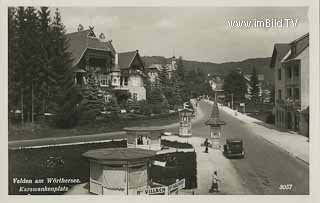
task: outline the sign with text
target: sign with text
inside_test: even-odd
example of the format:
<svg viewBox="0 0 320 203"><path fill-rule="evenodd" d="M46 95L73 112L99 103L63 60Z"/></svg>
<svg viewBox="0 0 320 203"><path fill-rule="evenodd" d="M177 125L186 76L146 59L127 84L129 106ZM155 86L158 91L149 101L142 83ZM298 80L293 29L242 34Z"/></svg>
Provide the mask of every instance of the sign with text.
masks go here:
<svg viewBox="0 0 320 203"><path fill-rule="evenodd" d="M185 179L181 179L183 180L177 181L177 182L173 184L168 186L169 193L170 193L181 190L181 189L185 188Z"/></svg>
<svg viewBox="0 0 320 203"><path fill-rule="evenodd" d="M169 188L165 186L163 187L149 188L142 191L138 191L137 194L140 195L153 195L162 194L166 194L167 188Z"/></svg>

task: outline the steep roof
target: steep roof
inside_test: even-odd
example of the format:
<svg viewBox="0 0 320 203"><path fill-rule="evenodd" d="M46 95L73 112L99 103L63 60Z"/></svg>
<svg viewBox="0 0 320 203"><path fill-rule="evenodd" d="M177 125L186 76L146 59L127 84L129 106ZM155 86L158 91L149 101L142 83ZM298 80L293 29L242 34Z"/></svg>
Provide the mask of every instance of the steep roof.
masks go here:
<svg viewBox="0 0 320 203"><path fill-rule="evenodd" d="M111 42L112 41L102 41L98 38L92 36L95 36L92 30L88 29L89 30L85 30L66 34L66 38L67 37L69 41L69 45L68 50L72 55L73 61L73 66L77 65L85 52L88 49L93 49L106 51L110 51L115 54L115 50Z"/></svg>
<svg viewBox="0 0 320 203"><path fill-rule="evenodd" d="M156 69L157 71L161 71L162 69L162 65L160 64L152 64L146 68L148 69L146 70L150 69L148 70L152 69Z"/></svg>
<svg viewBox="0 0 320 203"><path fill-rule="evenodd" d="M291 51L290 55L285 59L288 60L292 59L296 57L306 49L309 45L309 33L306 34L290 43L291 48L292 47L295 46L295 50L296 49L294 53L292 52Z"/></svg>
<svg viewBox="0 0 320 203"><path fill-rule="evenodd" d="M275 65L277 57L278 58L281 60L288 52L290 49L290 44L284 43L278 43L274 45L273 53L272 56L270 66L272 69Z"/></svg>
<svg viewBox="0 0 320 203"><path fill-rule="evenodd" d="M290 55L284 60L289 60L294 58L296 57L306 49L309 45L309 33L308 33L289 43L284 43L276 44L275 43L270 65L271 68L275 66L276 58L278 58L281 60L286 56L291 48L294 47L296 48L295 52L290 52Z"/></svg>
<svg viewBox="0 0 320 203"><path fill-rule="evenodd" d="M220 119L219 114L218 103L217 105L216 98L213 105L213 106L211 115L209 119L204 123L207 125L214 126L225 125L226 123Z"/></svg>
<svg viewBox="0 0 320 203"><path fill-rule="evenodd" d="M128 68L129 68L134 59L138 52L139 51L133 51L129 52L126 52L118 53L118 63L121 69Z"/></svg>

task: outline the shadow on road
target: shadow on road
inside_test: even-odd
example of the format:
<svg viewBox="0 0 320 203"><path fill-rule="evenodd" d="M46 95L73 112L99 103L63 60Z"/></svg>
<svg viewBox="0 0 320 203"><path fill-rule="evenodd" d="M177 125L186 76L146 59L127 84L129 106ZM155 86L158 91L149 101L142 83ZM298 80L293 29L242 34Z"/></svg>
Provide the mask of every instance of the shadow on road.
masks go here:
<svg viewBox="0 0 320 203"><path fill-rule="evenodd" d="M261 122L254 121L256 122L252 122L254 123L267 128L269 129L276 130L281 132L285 132L293 134L295 133L286 129L277 127L271 124L265 123L261 121Z"/></svg>

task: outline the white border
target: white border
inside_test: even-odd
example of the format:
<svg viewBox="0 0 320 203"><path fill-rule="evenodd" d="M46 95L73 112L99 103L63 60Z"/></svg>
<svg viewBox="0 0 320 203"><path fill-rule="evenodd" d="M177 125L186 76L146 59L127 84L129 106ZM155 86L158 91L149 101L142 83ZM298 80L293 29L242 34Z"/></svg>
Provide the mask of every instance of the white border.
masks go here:
<svg viewBox="0 0 320 203"><path fill-rule="evenodd" d="M320 176L319 158L320 152L319 145L320 141L319 98L320 88L319 76L319 0L313 0L226 0L222 1L212 0L200 0L196 1L186 0L175 0L174 2L167 0L136 0L132 1L128 0L111 0L107 1L101 0L71 0L67 1L61 0L49 0L45 1L35 0L1 0L1 33L0 53L1 77L1 84L0 88L2 96L0 101L1 105L1 113L2 117L1 122L1 161L7 167L1 167L1 196L2 202L54 202L61 201L78 203L92 201L106 202L123 201L137 202L146 201L155 203L165 201L184 202L193 201L224 202L288 202L292 203L299 202L320 202L318 186L319 186ZM120 196L110 196L106 197L96 196L8 196L8 160L7 117L7 97L8 93L7 86L8 82L7 69L7 6L17 6L20 5L26 5L41 6L45 5L62 7L63 6L118 6L122 7L161 6L204 6L227 7L262 6L273 6L277 7L290 6L309 6L310 50L310 121L310 154L310 195L301 196L296 194L291 196L285 195L280 196L274 195L240 195L204 196L197 195L193 196L172 196L168 197L158 196L143 196L145 197L135 196L126 197Z"/></svg>

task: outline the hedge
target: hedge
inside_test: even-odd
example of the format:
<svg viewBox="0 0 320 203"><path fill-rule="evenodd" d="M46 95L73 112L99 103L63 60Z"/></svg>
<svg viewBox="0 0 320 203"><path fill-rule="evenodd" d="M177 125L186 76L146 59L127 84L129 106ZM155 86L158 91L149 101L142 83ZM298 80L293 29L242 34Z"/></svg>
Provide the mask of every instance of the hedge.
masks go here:
<svg viewBox="0 0 320 203"><path fill-rule="evenodd" d="M162 161L167 161L166 167L156 166L158 165L152 165L150 172L150 176L153 181L166 185L169 185L175 183L177 179L181 179L185 178L186 182L186 189L197 188L197 173L196 152L173 152L175 153L161 154L156 156L155 160Z"/></svg>
<svg viewBox="0 0 320 203"><path fill-rule="evenodd" d="M177 148L186 149L190 149L194 147L191 144L187 143L183 143L175 141L161 140L161 145L169 147Z"/></svg>
<svg viewBox="0 0 320 203"><path fill-rule="evenodd" d="M102 143L84 144L78 145L62 146L41 148L9 150L9 194L17 195L27 193L19 193L19 186L34 187L40 187L46 184L29 184L25 185L13 184L13 178L25 178L33 180L43 178L79 178L81 183L88 182L89 180L89 163L86 159L82 157L83 153L89 150L103 148L127 147L126 139L121 141L114 141ZM48 192L43 194L62 194L62 192ZM32 194L38 194L40 193L29 193ZM73 186L63 184L66 186Z"/></svg>

